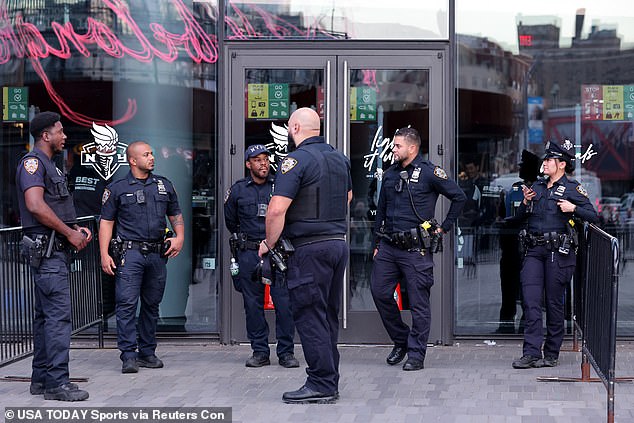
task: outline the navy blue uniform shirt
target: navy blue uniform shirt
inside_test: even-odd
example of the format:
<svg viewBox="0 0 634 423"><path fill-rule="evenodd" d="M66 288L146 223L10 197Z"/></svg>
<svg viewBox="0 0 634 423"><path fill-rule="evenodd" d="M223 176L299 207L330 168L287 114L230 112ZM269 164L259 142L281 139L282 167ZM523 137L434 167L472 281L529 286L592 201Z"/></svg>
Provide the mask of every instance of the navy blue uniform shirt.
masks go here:
<svg viewBox="0 0 634 423"><path fill-rule="evenodd" d="M265 217L268 205L270 200L273 187L273 178L270 174L266 181L262 184L255 183L249 174L249 176L239 180L226 192L224 202L225 222L226 226L231 233L245 233L249 240L257 241L265 238Z"/></svg>
<svg viewBox="0 0 634 423"><path fill-rule="evenodd" d="M69 192L66 177L56 166L53 160L37 147L31 152L24 156L18 165L16 175L16 183L18 191L18 199L22 226L28 234L45 234L50 233L50 229L41 224L28 210L26 206L24 193L31 187L40 187L44 189L43 197L45 202L62 221L69 225L76 223L76 214L72 196Z"/></svg>
<svg viewBox="0 0 634 423"><path fill-rule="evenodd" d="M560 179L556 181L550 189L547 188L548 179L540 178L531 186L537 195L533 198L533 208L532 213L527 213L526 206L522 203L518 210L518 217L528 217L528 231L532 233L542 233L551 232L566 233L568 221L574 216L591 223L597 223L599 219L595 210L589 200L587 191L575 180L569 180L565 174ZM574 213L564 213L556 203L560 200L567 200L577 206Z"/></svg>
<svg viewBox="0 0 634 423"><path fill-rule="evenodd" d="M447 215L441 226L445 233L449 231L461 212L466 200L465 194L455 181L451 180L443 169L426 160L425 161L419 153L409 165L403 168L400 163L396 163L386 170L383 175L375 223L375 234L383 225L385 233L389 234L394 232L407 231L421 223L414 212L405 182L400 183L400 172L405 170L408 174L409 186L416 209L421 218L428 221L434 217L436 203L440 193L452 201ZM399 184L403 185L400 192L396 191Z"/></svg>
<svg viewBox="0 0 634 423"><path fill-rule="evenodd" d="M301 142L297 149L291 153L283 160L279 171L276 175L273 194L285 197L294 200L301 189L318 181L321 175L321 168L313 155L304 148L312 144L326 143L321 135L308 138ZM346 232L345 223L331 222L322 222L313 224L306 222L289 222L288 213L284 232L285 236L293 237L300 233L304 236L311 235L342 234ZM341 154L346 166L347 180L340 183L346 187L346 193L352 190L352 180L350 174L350 161L345 155ZM325 195L317 201L328 201L328 195ZM289 223L295 223L291 231Z"/></svg>
<svg viewBox="0 0 634 423"><path fill-rule="evenodd" d="M144 181L140 181L129 172L126 178L115 181L108 185L103 194L101 215L103 219L116 222L116 234L112 237L119 236L124 240L154 242L161 241L164 237L166 225L165 216L176 216L181 214L176 193L171 182L164 177L152 174Z"/></svg>

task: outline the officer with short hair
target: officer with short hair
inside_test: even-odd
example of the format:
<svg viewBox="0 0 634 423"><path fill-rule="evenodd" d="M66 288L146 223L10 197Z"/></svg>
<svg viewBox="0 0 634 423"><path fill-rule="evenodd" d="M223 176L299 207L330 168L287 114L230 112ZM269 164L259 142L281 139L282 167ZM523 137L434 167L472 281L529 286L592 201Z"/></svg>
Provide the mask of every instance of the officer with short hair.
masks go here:
<svg viewBox="0 0 634 423"><path fill-rule="evenodd" d="M567 178L566 173L571 173L574 169L574 157L571 151L574 146L570 140L565 140L561 146L554 142L548 142L543 160L543 178L539 178L531 187L522 186L524 198L517 212L517 216L526 220L527 228L520 233L520 241L525 248L525 253L521 273L521 281L524 309L525 324L523 350L523 356L512 363L513 368L520 369L556 366L564 334L564 297L567 286L574 272L576 263L576 246L573 217L593 223L598 222L598 216L589 200L587 191L579 182ZM542 297L545 304L547 333L544 341L542 319Z"/></svg>
<svg viewBox="0 0 634 423"><path fill-rule="evenodd" d="M151 146L143 141L135 141L128 146L126 152L130 169L127 176L108 185L103 194L99 238L102 270L107 274L116 275L115 291L118 347L121 351L122 373L137 373L139 367L162 368L164 363L156 356L156 330L159 313L159 307L165 288L167 272L166 263L168 258L176 257L182 249L184 238L184 222L173 185L167 178L151 173L154 169L154 156ZM176 236L165 239L167 231L165 217L166 215ZM138 345L137 340L136 314L139 298L141 302L138 326ZM109 247L115 230L113 248L110 252Z"/></svg>
<svg viewBox="0 0 634 423"><path fill-rule="evenodd" d="M343 278L349 255L349 249L345 239L347 228L347 212L352 193L349 159L328 144L320 135L320 119L318 113L309 108L300 108L291 115L288 122L289 154L282 162L276 175L274 191L268 209L266 219L266 238L260 246L259 255L264 258L275 246L282 234L292 242L295 251L288 260L287 281L294 321L301 340L306 361L308 378L299 390L284 393L282 399L285 403L332 403L338 398L339 366L339 356L337 345L339 324L338 315L343 293Z"/></svg>
<svg viewBox="0 0 634 423"><path fill-rule="evenodd" d="M239 266L237 275L232 275L235 289L242 294L246 318L247 336L251 343L253 354L246 362L246 367L259 367L270 364L270 349L268 343L269 328L265 318L264 307L264 298L265 286L260 279L253 280L253 275L260 261L258 254L259 244L265 237L265 217L273 186L273 177L270 173L269 151L260 143L247 148L244 155L246 167L249 171L249 175L233 184L226 194L224 204L226 226L232 234L233 253ZM288 290L282 283L282 274L280 279L270 286L270 292L275 308L278 363L283 367L288 368L299 367L299 362L294 356L294 325L289 302Z"/></svg>
<svg viewBox="0 0 634 423"><path fill-rule="evenodd" d="M88 392L78 389L77 385L69 382L69 352L72 328L69 271L70 249L82 250L92 238L91 231L76 224L76 213L65 175L55 165L53 157L63 151L66 138L59 114L52 112L43 112L36 115L30 123L30 132L35 140L34 149L22 158L17 167L16 182L21 220L24 235L22 248L29 261L34 278L35 293L33 327L34 347L30 393L34 395L43 395L46 400L79 401L89 398Z"/></svg>
<svg viewBox="0 0 634 423"><path fill-rule="evenodd" d="M430 291L433 284L433 248L424 241L429 238L438 240L442 234L450 230L460 213L466 201L465 194L455 181L451 180L443 169L424 159L420 153L421 140L417 130L408 127L399 129L395 134L393 152L396 163L384 172L375 222L375 231L377 238L371 282L371 292L378 311L388 334L394 343L394 348L386 358L387 364L394 365L402 361L407 353L408 358L402 370L411 371L423 369L430 327ZM411 330L403 321L397 304L393 298L398 281L406 287L411 307L412 323ZM445 220L437 228L432 225L436 203L440 193L451 200L451 205Z"/></svg>

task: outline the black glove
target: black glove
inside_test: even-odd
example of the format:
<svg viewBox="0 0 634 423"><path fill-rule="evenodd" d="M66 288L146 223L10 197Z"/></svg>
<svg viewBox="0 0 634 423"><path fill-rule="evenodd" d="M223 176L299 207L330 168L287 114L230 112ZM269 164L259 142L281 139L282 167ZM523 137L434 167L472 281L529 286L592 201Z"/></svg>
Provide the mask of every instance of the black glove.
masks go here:
<svg viewBox="0 0 634 423"><path fill-rule="evenodd" d="M261 264L261 282L266 285L273 285L275 282L275 273L276 273L271 264L271 260L269 254L267 254L262 257Z"/></svg>

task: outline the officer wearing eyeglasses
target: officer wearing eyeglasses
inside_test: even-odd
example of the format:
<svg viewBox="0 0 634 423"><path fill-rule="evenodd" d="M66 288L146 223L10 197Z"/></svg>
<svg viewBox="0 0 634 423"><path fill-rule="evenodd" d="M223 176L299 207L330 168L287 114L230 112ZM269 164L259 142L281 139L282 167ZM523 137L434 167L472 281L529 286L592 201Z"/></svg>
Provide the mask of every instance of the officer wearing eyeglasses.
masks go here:
<svg viewBox="0 0 634 423"><path fill-rule="evenodd" d="M567 177L565 173L571 173L575 167L572 151L573 145L570 140L566 140L560 145L552 141L547 144L542 166L544 177L539 179L530 187L522 186L524 198L516 215L526 221L527 228L520 232L520 242L523 246L524 256L520 279L522 288L525 323L523 350L523 356L512 363L512 368L525 369L537 367L552 367L557 365L560 349L564 335L564 295L575 269L576 261L576 235L573 218L579 219L594 223L598 222L598 216L588 197L588 192L580 183ZM544 340L542 317L542 298L546 309L546 336Z"/></svg>
<svg viewBox="0 0 634 423"><path fill-rule="evenodd" d="M377 246L374 253L374 263L371 280L371 292L382 321L395 346L386 359L389 365L396 365L408 356L402 370L411 371L423 369L430 327L430 291L433 284L433 240L441 245L440 236L450 230L460 213L466 201L465 194L455 181L450 179L444 169L424 159L420 153L421 138L414 128L402 128L395 133L393 150L395 163L384 174L377 209L375 228ZM395 288L399 282L406 287L411 307L412 321L411 329L403 321L394 296ZM439 225L433 223L436 201L441 194L452 200L446 219Z"/></svg>
<svg viewBox="0 0 634 423"><path fill-rule="evenodd" d="M184 238L184 222L174 187L169 180L154 173L154 155L150 145L142 141L130 143L126 150L130 171L126 177L108 185L103 194L99 238L102 270L107 274L116 275L115 290L117 330L117 340L122 362L122 373L136 373L140 367L153 368L163 368L163 363L156 355L156 332L159 310L165 287L167 274L166 263L168 258L176 257L182 249ZM166 238L166 215L176 236ZM137 331L136 312L139 299L141 303Z"/></svg>

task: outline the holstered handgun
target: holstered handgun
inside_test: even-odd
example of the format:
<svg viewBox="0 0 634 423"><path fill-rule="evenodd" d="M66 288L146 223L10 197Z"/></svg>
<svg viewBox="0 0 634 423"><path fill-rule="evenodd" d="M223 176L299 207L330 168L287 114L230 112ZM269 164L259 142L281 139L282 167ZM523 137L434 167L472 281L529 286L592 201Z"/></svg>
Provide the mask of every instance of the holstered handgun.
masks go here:
<svg viewBox="0 0 634 423"><path fill-rule="evenodd" d="M21 247L21 251L22 255L26 258L29 265L35 269L39 268L43 257L44 257L46 248L45 245L48 240L46 235L38 235L34 238L24 235L22 240Z"/></svg>
<svg viewBox="0 0 634 423"><path fill-rule="evenodd" d="M163 243L161 247L161 257L166 257L167 252L171 246L171 241L169 241L169 238L173 238L175 233L170 230L166 229L165 234L163 239Z"/></svg>
<svg viewBox="0 0 634 423"><path fill-rule="evenodd" d="M281 238L275 248L271 249L262 260L262 272L261 279L262 283L269 285L273 284L280 286L283 281L277 281L275 275L275 269L279 270L279 272L284 273L288 270L287 261L291 254L294 253L295 249L291 242L286 238Z"/></svg>
<svg viewBox="0 0 634 423"><path fill-rule="evenodd" d="M443 238L443 234L437 231L440 226L435 219L431 219L426 221L419 225L419 230L423 246L428 252L435 253L442 252L443 248L442 240Z"/></svg>
<svg viewBox="0 0 634 423"><path fill-rule="evenodd" d="M525 255L528 247L528 233L526 229L522 229L519 233L518 236L519 238L518 249L520 256L521 256Z"/></svg>
<svg viewBox="0 0 634 423"><path fill-rule="evenodd" d="M120 264L123 254L123 240L118 236L110 240L108 252L113 259L116 265Z"/></svg>

